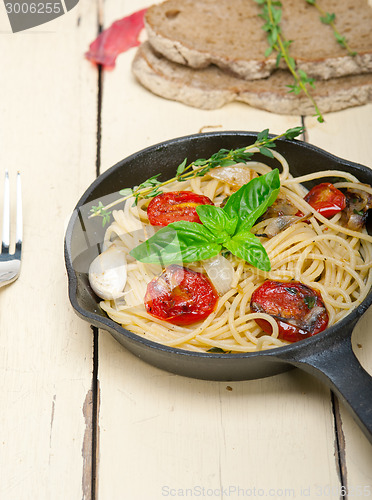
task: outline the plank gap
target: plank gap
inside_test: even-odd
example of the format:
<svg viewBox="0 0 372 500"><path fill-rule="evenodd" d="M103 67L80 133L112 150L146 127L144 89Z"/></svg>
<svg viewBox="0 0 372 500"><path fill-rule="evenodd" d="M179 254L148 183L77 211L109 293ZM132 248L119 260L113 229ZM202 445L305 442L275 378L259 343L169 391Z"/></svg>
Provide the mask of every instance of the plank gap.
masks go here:
<svg viewBox="0 0 372 500"><path fill-rule="evenodd" d="M301 124L304 130L302 134L302 139L304 142L308 142L308 135L305 122L305 116L303 115L301 115Z"/></svg>
<svg viewBox="0 0 372 500"><path fill-rule="evenodd" d="M345 437L343 432L341 414L338 399L332 391L330 392L331 398L331 404L334 421L335 437L335 455L337 471L340 481L341 489L347 492L347 471L346 460ZM347 500L347 495L339 495L343 500Z"/></svg>
<svg viewBox="0 0 372 500"><path fill-rule="evenodd" d="M98 480L99 440L99 411L100 399L98 373L99 365L99 329L92 326L93 336L93 360L92 383L93 400L92 417L92 463L91 486L91 499L94 500L98 497ZM96 176L100 176L101 164L101 149L102 127L102 108L103 86L103 69L102 65L98 65L97 80L97 114L96 145ZM102 19L102 5L98 1L98 34L102 32L103 28Z"/></svg>
<svg viewBox="0 0 372 500"><path fill-rule="evenodd" d="M98 71L97 76L97 121L96 144L96 174L97 178L100 174L101 164L101 150L102 128L102 110L103 88L103 67L100 63L97 66ZM98 36L103 30L103 8L100 1L98 1L98 13L97 24Z"/></svg>
<svg viewBox="0 0 372 500"><path fill-rule="evenodd" d="M99 410L100 396L99 392L98 369L99 335L99 331L97 327L92 327L93 333L93 362L92 385L92 390L93 394L92 401L92 459L91 496L92 500L96 500L98 473L98 463L99 455L98 451L99 443Z"/></svg>
<svg viewBox="0 0 372 500"><path fill-rule="evenodd" d="M103 70L102 65L98 65L98 77L97 108L97 115L96 150L96 174L97 178L100 174L101 164L101 148L102 126L102 107L103 85ZM99 25L99 31L102 32L102 27L103 26Z"/></svg>

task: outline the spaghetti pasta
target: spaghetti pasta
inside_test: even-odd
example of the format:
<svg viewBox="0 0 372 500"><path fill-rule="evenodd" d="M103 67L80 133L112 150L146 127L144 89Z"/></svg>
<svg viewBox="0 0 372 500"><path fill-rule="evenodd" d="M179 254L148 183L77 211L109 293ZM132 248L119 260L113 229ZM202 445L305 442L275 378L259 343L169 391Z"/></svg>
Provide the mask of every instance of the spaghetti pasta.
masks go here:
<svg viewBox="0 0 372 500"><path fill-rule="evenodd" d="M361 232L347 228L340 223L340 213L327 220L303 199L308 190L300 183L337 176L342 180L334 186L342 188L351 186L372 195L372 187L361 184L353 175L340 171L323 171L296 178L291 177L287 160L276 151L272 153L281 165L280 179L281 183L280 195L286 198L298 211L308 215L306 220L300 220L290 225L271 238L264 237L265 229L273 218L260 219L251 231L258 235L270 259L271 271L263 271L231 254L225 255L233 269L231 288L219 298L216 309L204 320L192 325L181 326L160 320L147 313L143 303L148 283L162 271L160 265L143 263L135 260L129 253L134 247L153 235L155 231L148 221L146 210L149 199L140 199L136 206L131 198L127 201L123 209L112 212L114 221L107 230L105 236L106 246L116 240L127 257L128 267L128 279L122 296L117 299L101 301L101 306L108 316L132 332L155 342L192 351L205 351L219 349L229 352L248 352L269 349L289 344L278 338L278 325L273 317L265 313L250 311L250 302L253 291L266 280L287 281L294 280L299 281L320 293L329 315L329 325L334 324L348 314L363 301L372 285L372 238L364 228ZM185 182L173 182L165 187L165 191L186 190L209 197L217 207L235 191L228 183L212 178L209 173L203 177L197 177ZM272 170L267 164L252 161L246 166L260 176ZM272 327L271 335L264 333L258 325L255 319L265 319ZM203 261L190 263L186 266L195 271L204 272Z"/></svg>

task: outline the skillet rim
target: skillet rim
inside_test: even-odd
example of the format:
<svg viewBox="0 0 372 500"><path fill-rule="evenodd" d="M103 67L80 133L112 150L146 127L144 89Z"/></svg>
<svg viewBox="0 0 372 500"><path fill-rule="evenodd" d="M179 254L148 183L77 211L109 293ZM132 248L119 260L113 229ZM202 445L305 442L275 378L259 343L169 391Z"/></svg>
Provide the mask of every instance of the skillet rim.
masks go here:
<svg viewBox="0 0 372 500"><path fill-rule="evenodd" d="M191 351L158 343L140 336L124 328L106 316L101 316L81 307L77 300L78 278L73 266L71 254L71 242L73 230L78 217L78 210L105 179L110 176L125 163L129 163L139 156L163 149L170 145L191 141L202 138L227 137L237 136L252 139L257 137L258 132L235 130L228 131L214 131L177 137L148 146L122 159L97 177L88 187L78 201L71 216L65 233L64 248L65 263L68 276L68 292L70 301L78 316L92 325L110 332L122 335L132 342L144 345L148 348L172 354L178 356L197 358L234 359L265 357L274 357L286 360L299 352L307 350L311 345L321 343L324 338L328 339L342 332L349 331L367 310L372 303L372 287L366 297L351 313L334 325L315 335L295 343L280 347L275 347L267 350L237 353L214 353ZM334 163L361 171L372 179L372 169L361 164L341 158L315 145L296 139L291 140L280 138L277 142L294 144L298 147L307 151L320 154ZM275 134L269 134L269 137L275 137Z"/></svg>

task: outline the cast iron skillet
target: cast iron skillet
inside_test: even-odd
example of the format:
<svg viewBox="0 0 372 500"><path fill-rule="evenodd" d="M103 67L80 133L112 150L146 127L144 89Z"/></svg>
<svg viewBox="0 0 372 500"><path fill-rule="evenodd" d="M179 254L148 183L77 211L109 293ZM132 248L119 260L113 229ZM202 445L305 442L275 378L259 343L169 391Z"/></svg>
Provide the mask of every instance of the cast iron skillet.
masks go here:
<svg viewBox="0 0 372 500"><path fill-rule="evenodd" d="M301 368L325 382L344 402L368 438L372 443L372 378L360 365L352 350L351 343L351 333L356 323L372 302L372 290L358 308L336 325L313 337L291 345L262 352L230 354L198 353L160 345L131 333L108 318L99 305L99 300L91 290L87 277L88 265L99 252L104 232L100 218L88 218L91 207L101 200L104 204L117 198L120 189L137 185L160 171L164 180L173 176L178 165L187 157L188 161L209 157L222 148L233 149L253 144L257 136L254 132L232 132L201 134L178 138L142 150L121 161L97 178L80 199L70 219L65 238L65 259L69 283L69 298L77 314L89 323L107 330L127 349L148 363L177 374L201 379L225 381L256 379L281 373L293 367ZM290 166L291 173L296 176L322 170L336 169L347 171L359 178L360 182L372 184L372 169L338 158L305 142L281 140L277 143L277 150L285 156ZM264 161L276 166L275 161L264 157Z"/></svg>

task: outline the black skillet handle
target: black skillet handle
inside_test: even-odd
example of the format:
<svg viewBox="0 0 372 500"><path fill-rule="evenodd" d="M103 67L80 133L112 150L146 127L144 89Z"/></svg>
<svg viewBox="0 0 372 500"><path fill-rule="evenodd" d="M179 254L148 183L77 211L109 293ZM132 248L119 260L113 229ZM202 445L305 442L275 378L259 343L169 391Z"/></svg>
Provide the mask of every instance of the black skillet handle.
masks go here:
<svg viewBox="0 0 372 500"><path fill-rule="evenodd" d="M328 385L351 412L352 415L368 439L372 444L372 378L360 364L353 351L351 343L351 333L354 325L348 325L337 337L331 336L324 338L314 346L299 355L296 360L296 355L290 360L291 364L313 375Z"/></svg>

